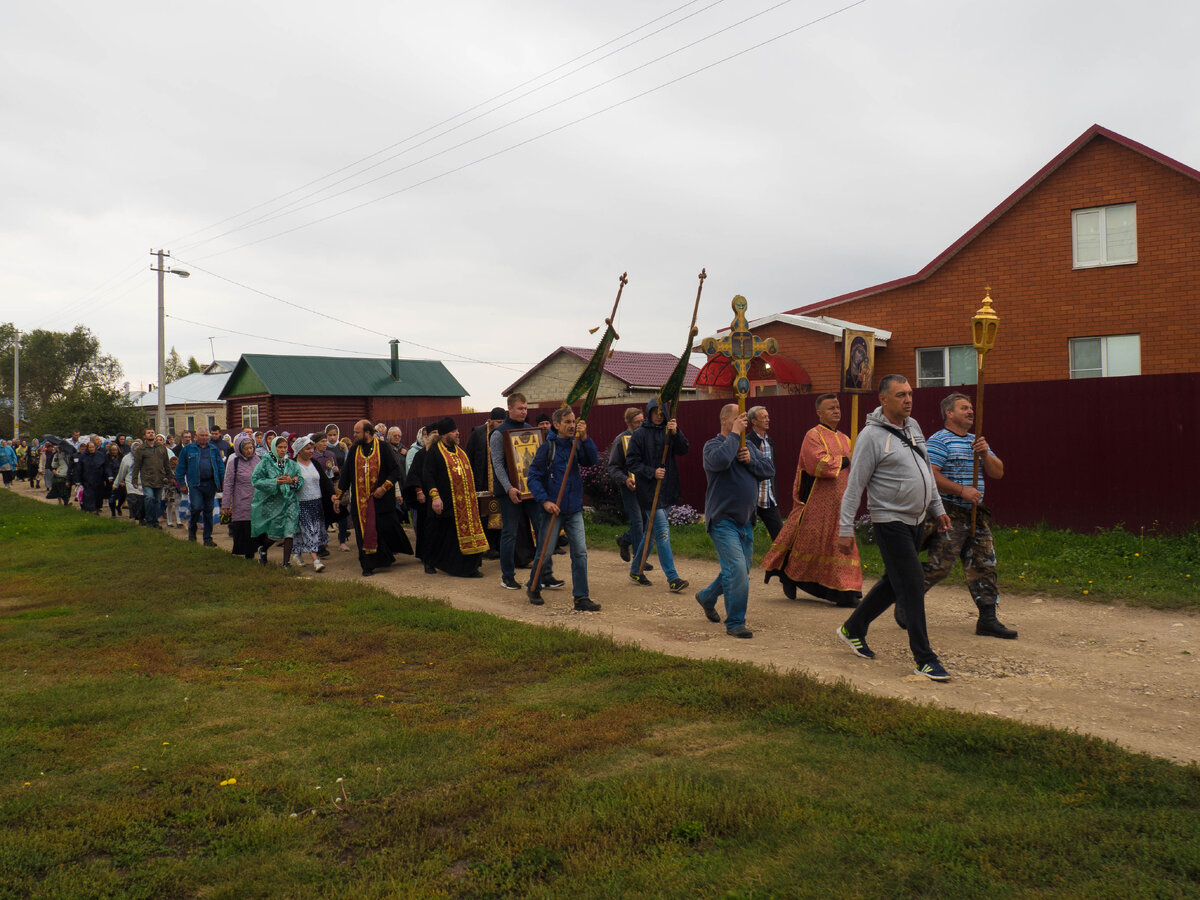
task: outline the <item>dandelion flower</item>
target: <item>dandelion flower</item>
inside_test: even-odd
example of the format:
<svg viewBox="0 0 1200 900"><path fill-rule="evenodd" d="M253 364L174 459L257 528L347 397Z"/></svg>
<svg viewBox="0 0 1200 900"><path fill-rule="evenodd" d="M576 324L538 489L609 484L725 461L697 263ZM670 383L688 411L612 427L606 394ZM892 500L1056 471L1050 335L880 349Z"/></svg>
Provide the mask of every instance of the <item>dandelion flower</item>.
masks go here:
<svg viewBox="0 0 1200 900"><path fill-rule="evenodd" d="M384 695L380 694L376 694L374 699L385 699Z"/></svg>
<svg viewBox="0 0 1200 900"><path fill-rule="evenodd" d="M1085 589L1084 589L1082 593L1085 595L1089 594L1089 590Z"/></svg>
<svg viewBox="0 0 1200 900"><path fill-rule="evenodd" d="M169 746L170 741L163 741L162 744L164 746Z"/></svg>

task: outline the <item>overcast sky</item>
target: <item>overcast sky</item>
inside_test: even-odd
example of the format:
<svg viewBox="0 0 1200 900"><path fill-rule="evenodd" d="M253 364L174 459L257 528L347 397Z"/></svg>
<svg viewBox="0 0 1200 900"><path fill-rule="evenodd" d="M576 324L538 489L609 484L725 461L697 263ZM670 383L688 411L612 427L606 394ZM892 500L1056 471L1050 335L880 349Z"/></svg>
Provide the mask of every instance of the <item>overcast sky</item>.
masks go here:
<svg viewBox="0 0 1200 900"><path fill-rule="evenodd" d="M193 277L166 281L167 343L185 357L234 359L242 352L387 355L389 337L400 338L402 356L442 359L481 408L558 345L594 345L623 271L630 273L617 323L622 350L681 352L701 266L708 268L698 327L706 334L728 324L733 294L746 295L755 318L917 271L1094 122L1200 168L1200 118L1195 114L1200 4L1185 2L894 0L759 0L614 0L598 3L503 0L432 4L368 2L40 3L8 4L0 39L0 318L23 330L89 327L137 388L157 379L156 280L148 250L164 247ZM280 300L343 319L335 322Z"/></svg>

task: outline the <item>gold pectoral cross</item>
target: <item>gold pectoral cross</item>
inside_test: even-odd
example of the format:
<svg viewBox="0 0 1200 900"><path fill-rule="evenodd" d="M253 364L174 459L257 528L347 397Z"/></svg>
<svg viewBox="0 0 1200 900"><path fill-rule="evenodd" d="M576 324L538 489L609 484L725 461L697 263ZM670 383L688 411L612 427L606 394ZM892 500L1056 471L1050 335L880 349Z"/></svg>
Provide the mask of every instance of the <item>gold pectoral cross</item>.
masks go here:
<svg viewBox="0 0 1200 900"><path fill-rule="evenodd" d="M737 294L731 304L735 314L729 335L723 339L706 338L701 347L708 356L719 354L729 359L735 373L733 388L738 401L739 415L746 411L746 399L750 392L749 369L754 359L766 353L773 354L779 352L776 338L761 340L750 332L746 316L747 302L743 296ZM745 434L741 438L741 446L745 447Z"/></svg>

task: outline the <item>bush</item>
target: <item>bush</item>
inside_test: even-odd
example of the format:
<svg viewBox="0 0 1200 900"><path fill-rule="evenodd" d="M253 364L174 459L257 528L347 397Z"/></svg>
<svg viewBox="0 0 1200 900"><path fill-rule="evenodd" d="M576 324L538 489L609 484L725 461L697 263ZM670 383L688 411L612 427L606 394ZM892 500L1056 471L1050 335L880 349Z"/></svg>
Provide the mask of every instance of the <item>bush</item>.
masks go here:
<svg viewBox="0 0 1200 900"><path fill-rule="evenodd" d="M686 504L680 504L670 508L667 513L667 519L669 524L673 526L683 526L703 523L703 516L692 507Z"/></svg>
<svg viewBox="0 0 1200 900"><path fill-rule="evenodd" d="M580 471L583 481L585 500L593 509L593 521L608 524L625 524L625 514L619 487L608 478L606 461L603 460L592 466L581 467Z"/></svg>

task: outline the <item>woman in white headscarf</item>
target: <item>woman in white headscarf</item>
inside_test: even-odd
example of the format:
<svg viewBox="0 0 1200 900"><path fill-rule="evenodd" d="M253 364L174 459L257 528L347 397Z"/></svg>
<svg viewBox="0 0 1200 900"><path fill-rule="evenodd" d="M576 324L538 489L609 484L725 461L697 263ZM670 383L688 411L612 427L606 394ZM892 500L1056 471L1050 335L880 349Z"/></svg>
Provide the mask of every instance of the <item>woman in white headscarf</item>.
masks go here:
<svg viewBox="0 0 1200 900"><path fill-rule="evenodd" d="M324 504L331 501L333 489L321 466L312 461L315 445L307 435L296 438L292 448L295 457L294 461L301 474L301 482L297 494L299 502L298 523L293 548L296 563L301 566L305 565L305 555L310 555L314 571L321 572L325 567L319 556L321 536L325 533L326 514ZM330 502L329 514L333 512Z"/></svg>

